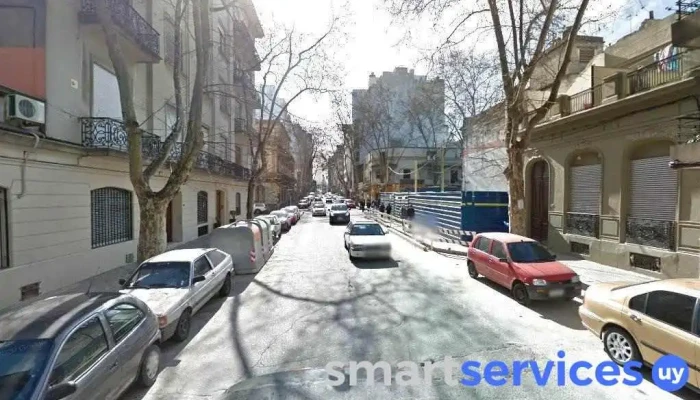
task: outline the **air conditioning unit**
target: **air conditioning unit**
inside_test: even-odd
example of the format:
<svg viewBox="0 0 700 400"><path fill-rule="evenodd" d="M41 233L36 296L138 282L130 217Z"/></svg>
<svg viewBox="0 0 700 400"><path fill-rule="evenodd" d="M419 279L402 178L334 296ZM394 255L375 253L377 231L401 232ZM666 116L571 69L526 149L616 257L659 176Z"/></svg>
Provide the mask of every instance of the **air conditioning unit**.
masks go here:
<svg viewBox="0 0 700 400"><path fill-rule="evenodd" d="M45 124L45 103L41 101L30 98L17 94L10 94L5 99L5 116L6 120L18 120L38 124Z"/></svg>

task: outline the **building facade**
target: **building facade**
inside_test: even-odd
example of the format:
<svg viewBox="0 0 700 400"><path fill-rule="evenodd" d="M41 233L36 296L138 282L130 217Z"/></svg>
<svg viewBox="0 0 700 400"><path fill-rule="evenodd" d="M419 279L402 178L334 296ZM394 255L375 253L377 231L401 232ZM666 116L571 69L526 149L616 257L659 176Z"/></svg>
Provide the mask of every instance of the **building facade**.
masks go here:
<svg viewBox="0 0 700 400"><path fill-rule="evenodd" d="M698 23L700 16L697 12L680 20L674 15L658 20L651 16L638 30L604 49L593 51L577 48L574 54L588 61L583 69L568 76L557 102L548 116L532 133L525 174L527 192L526 205L530 235L557 250L578 253L595 261L625 269L634 268L654 273L661 277L700 277L700 169L672 169L676 155L700 139L700 113L698 99L700 91L700 57L697 44L698 30L685 30L683 35L676 34L678 24Z"/></svg>
<svg viewBox="0 0 700 400"><path fill-rule="evenodd" d="M290 149L291 145L290 136L286 128L284 123L271 121L263 121L262 126L263 132L267 132L269 128L269 124L273 124L264 148L265 166L261 179L264 187L262 201L270 207L276 208L289 205L294 202L295 186L296 182L294 174L295 168L294 158Z"/></svg>
<svg viewBox="0 0 700 400"><path fill-rule="evenodd" d="M0 278L0 307L50 291L134 261L139 223L138 203L129 180L126 131L123 127L119 91L101 26L97 22L94 0L45 1L41 0L0 0L0 35L3 39L0 57L0 103L7 111L0 119ZM244 148L247 140L235 133L236 108L232 106L235 55L255 59L255 54L240 54L235 38L233 28L244 26L251 38L262 37L262 30L251 1L242 1L242 7L231 7L212 14L213 45L207 82L224 83L225 93L208 93L204 95L203 126L206 143L187 182L168 207L166 221L168 242L173 245L198 237L234 216L245 214L246 178L249 172ZM108 2L109 11L119 30L119 38L132 74L135 108L144 133L144 159L151 159L175 123L176 113L173 105L174 15L172 3L159 0ZM183 40L181 81L184 88L192 88L195 64L193 39ZM179 158L181 146L176 143L168 161L150 180L155 191L166 182L170 172L168 165Z"/></svg>

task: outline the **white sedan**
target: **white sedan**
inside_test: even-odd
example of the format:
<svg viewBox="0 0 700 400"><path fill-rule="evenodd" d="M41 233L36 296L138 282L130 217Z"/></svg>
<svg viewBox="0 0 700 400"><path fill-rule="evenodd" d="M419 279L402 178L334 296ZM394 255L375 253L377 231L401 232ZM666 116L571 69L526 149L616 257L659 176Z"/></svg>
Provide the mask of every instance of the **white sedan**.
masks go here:
<svg viewBox="0 0 700 400"><path fill-rule="evenodd" d="M357 258L391 258L391 243L386 233L380 224L373 221L358 220L349 223L344 235L345 246L351 260Z"/></svg>
<svg viewBox="0 0 700 400"><path fill-rule="evenodd" d="M163 341L172 338L177 341L185 341L189 336L192 316L212 298L217 294L223 298L230 294L234 270L231 255L217 249L182 249L169 251L146 260L136 269L129 279L121 279L122 293L128 293L145 302L157 316Z"/></svg>
<svg viewBox="0 0 700 400"><path fill-rule="evenodd" d="M277 215L274 215L270 214L272 215L259 216L255 218L258 219L262 219L267 221L271 224L271 228L273 232L273 235L275 239L279 239L281 237L282 233L282 226L281 222L278 218Z"/></svg>

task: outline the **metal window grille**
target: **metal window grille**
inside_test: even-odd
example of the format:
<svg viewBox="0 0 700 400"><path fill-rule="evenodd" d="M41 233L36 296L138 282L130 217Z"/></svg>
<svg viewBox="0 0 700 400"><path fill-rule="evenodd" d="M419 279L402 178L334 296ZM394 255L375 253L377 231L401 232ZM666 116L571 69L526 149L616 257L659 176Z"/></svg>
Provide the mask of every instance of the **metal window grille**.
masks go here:
<svg viewBox="0 0 700 400"><path fill-rule="evenodd" d="M107 187L96 189L91 191L91 217L92 239L92 248L97 248L128 241L133 240L133 216L132 193L128 190L112 187Z"/></svg>
<svg viewBox="0 0 700 400"><path fill-rule="evenodd" d="M208 219L208 193L204 191L200 191L197 195L197 220L198 224L203 224L207 223Z"/></svg>

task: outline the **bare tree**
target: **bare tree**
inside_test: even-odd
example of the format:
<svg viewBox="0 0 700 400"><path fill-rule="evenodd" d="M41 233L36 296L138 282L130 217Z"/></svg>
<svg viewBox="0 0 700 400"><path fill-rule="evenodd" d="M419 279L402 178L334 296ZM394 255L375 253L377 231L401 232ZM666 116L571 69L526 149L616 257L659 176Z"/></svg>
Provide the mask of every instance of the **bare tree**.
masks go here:
<svg viewBox="0 0 700 400"><path fill-rule="evenodd" d="M132 71L119 39L120 31L112 17L108 0L96 1L97 15L105 34L108 53L114 69L119 88L122 117L128 139L129 176L139 203L140 221L137 257L139 262L164 251L166 247L165 216L167 206L187 180L197 156L203 145L203 135L201 129L205 74L209 67L210 39L211 34L209 1L175 0L174 9L175 28L174 39L173 81L174 97L177 119L163 143L146 139L138 121L134 99ZM185 109L183 100L185 88L181 81L182 51L183 36L181 27L191 19L195 47L196 67L189 102L189 108ZM164 186L159 190L153 190L150 181L166 162L170 162L170 174ZM173 146L184 130L181 155L174 162L170 157ZM147 161L144 156L144 144L150 149L158 149L157 153Z"/></svg>
<svg viewBox="0 0 700 400"><path fill-rule="evenodd" d="M452 31L457 33L468 21L488 14L486 27L496 44L504 98L505 122L505 142L507 149L508 165L504 172L509 184L509 214L511 231L521 234L527 234L525 202L524 153L528 147L530 134L535 126L544 118L557 99L560 87L569 67L575 40L590 0L480 0L466 6L457 1L403 0L388 0L396 16L428 15L430 11L439 13L441 17L451 12L450 7L460 7L462 18ZM554 67L555 72L546 86L548 92L544 101L534 105L528 99L528 90L535 72L547 56L546 50L553 46L564 46L563 56ZM567 27L564 36L558 40L559 33ZM454 41L455 34L450 34L446 41Z"/></svg>

